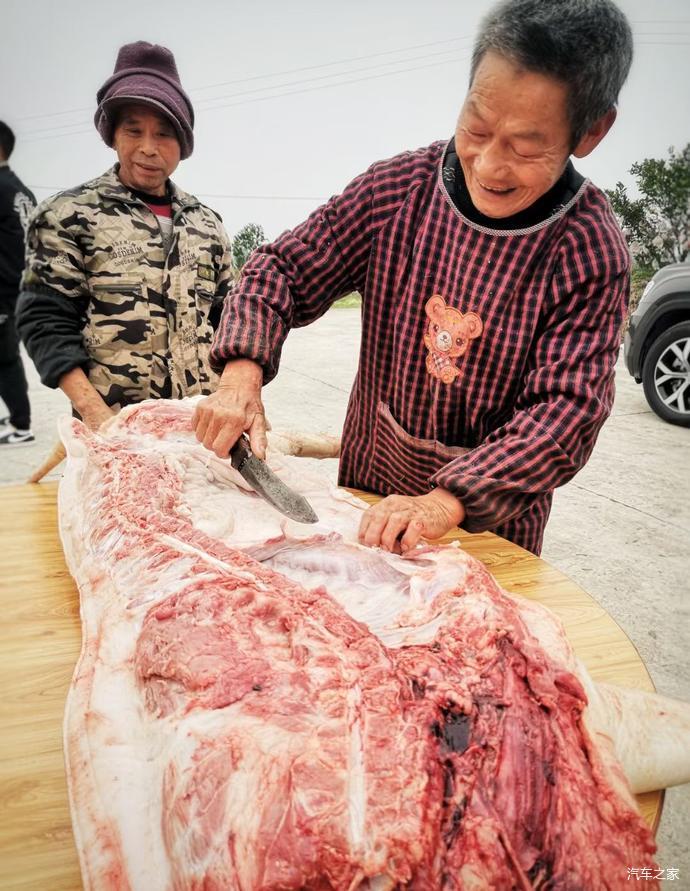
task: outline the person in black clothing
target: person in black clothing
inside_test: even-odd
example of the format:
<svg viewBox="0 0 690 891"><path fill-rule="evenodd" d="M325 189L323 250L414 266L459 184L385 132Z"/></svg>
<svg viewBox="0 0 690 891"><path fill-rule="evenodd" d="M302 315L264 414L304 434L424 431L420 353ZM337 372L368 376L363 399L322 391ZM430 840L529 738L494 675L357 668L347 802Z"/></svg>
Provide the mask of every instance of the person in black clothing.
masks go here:
<svg viewBox="0 0 690 891"><path fill-rule="evenodd" d="M0 120L0 395L10 414L0 418L0 446L21 445L32 442L30 402L28 396L28 386L19 350L19 339L15 324L15 309L24 262L24 249L25 233L29 218L36 204L35 198L10 168L8 162L15 144L14 134L8 125Z"/></svg>

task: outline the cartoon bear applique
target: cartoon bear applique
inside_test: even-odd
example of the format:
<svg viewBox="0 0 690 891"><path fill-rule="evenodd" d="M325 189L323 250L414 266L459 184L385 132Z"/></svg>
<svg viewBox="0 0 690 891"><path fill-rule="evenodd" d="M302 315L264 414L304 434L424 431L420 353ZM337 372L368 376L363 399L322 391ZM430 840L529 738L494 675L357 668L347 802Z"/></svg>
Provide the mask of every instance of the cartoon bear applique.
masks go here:
<svg viewBox="0 0 690 891"><path fill-rule="evenodd" d="M480 336L484 327L478 314L471 312L464 314L458 310L447 306L442 296L434 295L426 302L425 311L430 320L424 338L424 343L429 352L426 358L426 366L429 374L447 384L452 382L461 374L455 364L456 360L465 353L471 340Z"/></svg>

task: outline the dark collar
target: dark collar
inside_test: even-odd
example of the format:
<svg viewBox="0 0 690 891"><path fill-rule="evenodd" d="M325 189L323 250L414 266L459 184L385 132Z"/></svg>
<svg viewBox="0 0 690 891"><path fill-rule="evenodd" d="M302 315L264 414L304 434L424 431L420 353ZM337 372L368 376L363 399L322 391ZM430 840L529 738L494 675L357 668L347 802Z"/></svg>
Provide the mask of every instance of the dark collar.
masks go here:
<svg viewBox="0 0 690 891"><path fill-rule="evenodd" d="M162 196L152 195L129 187L129 191L136 197L148 205L161 206L168 206L171 204L170 185L169 179L166 184L166 194Z"/></svg>
<svg viewBox="0 0 690 891"><path fill-rule="evenodd" d="M142 200L134 195L132 191L122 183L117 175L119 168L119 164L117 164L104 174L88 184L91 188L95 188L102 197L110 198L128 203L135 203ZM199 201L193 196L183 191L168 179L167 187L173 207L175 212L188 208L199 206Z"/></svg>
<svg viewBox="0 0 690 891"><path fill-rule="evenodd" d="M575 196L585 180L575 169L570 159L562 175L552 188L527 208L509 217L498 219L485 216L473 204L465 182L464 174L454 147L454 140L451 140L444 156L442 174L444 185L453 203L463 216L471 222L486 228L496 230L513 230L530 228L546 221Z"/></svg>

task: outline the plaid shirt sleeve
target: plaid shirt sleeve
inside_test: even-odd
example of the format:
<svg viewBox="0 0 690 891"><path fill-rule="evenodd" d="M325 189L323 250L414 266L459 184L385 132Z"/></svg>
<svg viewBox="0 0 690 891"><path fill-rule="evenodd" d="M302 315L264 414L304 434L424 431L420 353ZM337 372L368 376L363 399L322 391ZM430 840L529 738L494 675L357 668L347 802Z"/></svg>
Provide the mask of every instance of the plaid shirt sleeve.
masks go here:
<svg viewBox="0 0 690 891"><path fill-rule="evenodd" d="M611 410L614 394L614 368L618 354L622 321L629 290L629 260L618 252L610 262L601 262L606 253L599 244L589 244L584 249L567 252L552 285L553 303L547 311L512 418L466 454L450 462L431 478L432 484L447 489L463 502L467 515L462 527L473 533L495 528L528 510L539 497L570 480L589 458L600 430Z"/></svg>
<svg viewBox="0 0 690 891"><path fill-rule="evenodd" d="M349 184L344 191L313 212L305 222L255 251L245 265L240 280L227 297L210 356L213 369L220 373L226 362L234 358L250 358L263 366L265 384L277 374L282 344L290 329L307 325L323 315L335 300L355 290L363 292L372 243L377 230L394 214L416 182L422 182L437 163L439 150L431 148L403 154L389 160L375 164Z"/></svg>

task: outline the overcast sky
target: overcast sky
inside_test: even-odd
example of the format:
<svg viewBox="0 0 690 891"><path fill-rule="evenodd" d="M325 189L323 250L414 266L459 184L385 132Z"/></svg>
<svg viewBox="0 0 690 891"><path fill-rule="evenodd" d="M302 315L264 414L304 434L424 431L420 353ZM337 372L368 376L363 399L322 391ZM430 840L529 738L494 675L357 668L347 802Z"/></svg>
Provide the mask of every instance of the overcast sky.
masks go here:
<svg viewBox="0 0 690 891"><path fill-rule="evenodd" d="M116 158L103 144L92 124L96 90L112 71L119 45L138 39L164 44L174 51L182 81L196 108L195 153L174 173L175 182L221 212L231 236L246 222L261 223L270 238L296 223L373 161L450 136L467 86L470 48L480 17L492 5L484 0L356 0L334 3L324 0L265 0L257 4L232 0L85 2L74 0L1 0L0 116L14 128L19 140L11 164L40 199L102 173ZM619 0L634 29L636 48L632 71L623 92L615 128L590 157L577 163L580 171L605 188L630 179L626 172L637 159L665 156L670 145L679 148L690 141L690 0Z"/></svg>

